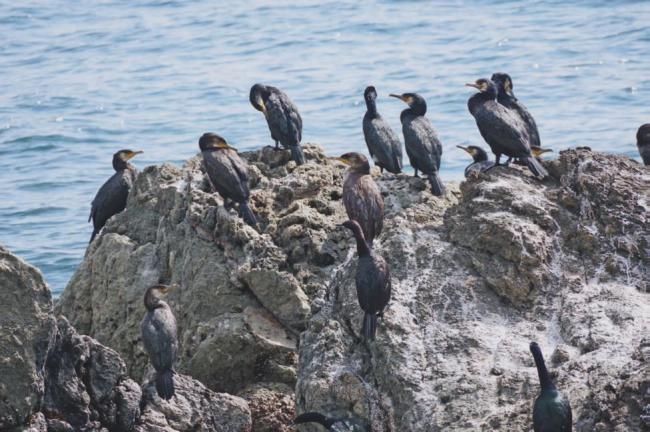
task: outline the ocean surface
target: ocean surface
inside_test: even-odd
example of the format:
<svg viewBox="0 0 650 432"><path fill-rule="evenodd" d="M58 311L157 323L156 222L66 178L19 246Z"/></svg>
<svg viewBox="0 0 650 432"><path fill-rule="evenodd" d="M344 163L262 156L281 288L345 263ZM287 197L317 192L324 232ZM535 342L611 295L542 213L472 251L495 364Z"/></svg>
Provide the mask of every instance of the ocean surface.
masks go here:
<svg viewBox="0 0 650 432"><path fill-rule="evenodd" d="M650 1L554 1L524 2L476 0L443 2L397 1L240 2L190 1L50 1L2 2L0 11L0 243L41 269L55 293L59 294L82 259L92 229L87 221L91 200L101 184L112 174L111 155L121 148L145 150L134 162L139 168L165 162L178 164L197 153L197 139L204 131L218 132L241 150L272 144L263 117L248 103L249 86L258 81L285 89L300 109L304 122L303 141L320 143L330 155L352 150L366 151L360 124L365 110L362 92L371 83L379 90L378 110L402 136L398 115L405 105L387 94L419 91L428 101L428 113L444 145L442 178L459 181L468 159L455 145L479 144L485 146L465 105L472 91L463 84L501 70L513 76L515 94L536 117L543 145L558 150L577 145L637 158L634 133L640 124L650 121Z"/></svg>

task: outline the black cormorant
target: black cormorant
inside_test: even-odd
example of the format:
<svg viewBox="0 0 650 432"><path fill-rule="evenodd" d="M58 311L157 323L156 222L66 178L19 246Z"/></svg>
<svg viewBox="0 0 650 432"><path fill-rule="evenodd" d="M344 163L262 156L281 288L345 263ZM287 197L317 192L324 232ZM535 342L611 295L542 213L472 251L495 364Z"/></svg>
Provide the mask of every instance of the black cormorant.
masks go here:
<svg viewBox="0 0 650 432"><path fill-rule="evenodd" d="M232 200L239 205L239 212L243 220L248 224L254 227L258 224L255 215L251 209L248 202L250 195L248 181L248 166L239 156L234 148L230 147L222 137L213 133L205 133L200 137L199 144L203 157L204 165L209 178L214 187L224 199L224 206L228 207L228 200Z"/></svg>
<svg viewBox="0 0 650 432"><path fill-rule="evenodd" d="M91 204L91 210L88 221L93 220L93 231L90 240L91 243L110 217L124 210L129 192L133 185L137 174L136 168L127 161L143 151L134 151L126 149L116 152L113 156L112 165L116 172L101 186Z"/></svg>
<svg viewBox="0 0 650 432"><path fill-rule="evenodd" d="M362 329L362 335L365 340L374 340L377 326L377 317L382 314L390 299L391 291L390 271L386 262L381 256L373 252L365 239L360 225L355 220L348 220L342 225L352 231L355 237L357 245L357 251L359 256L355 280L358 299L361 309L365 312Z"/></svg>
<svg viewBox="0 0 650 432"><path fill-rule="evenodd" d="M637 136L637 146L640 154L645 165L650 165L650 124L644 124L638 129Z"/></svg>
<svg viewBox="0 0 650 432"><path fill-rule="evenodd" d="M439 196L444 195L444 187L438 173L440 167L442 151L442 146L430 121L425 116L428 107L423 97L416 93L405 93L400 95L394 94L389 95L403 101L410 107L402 111L400 118L402 126L406 151L411 165L414 169L416 177L419 170L427 176L431 185L433 194Z"/></svg>
<svg viewBox="0 0 650 432"><path fill-rule="evenodd" d="M499 166L502 153L511 158L520 158L536 177L543 179L549 174L531 153L528 135L524 124L514 111L507 108L497 102L497 90L495 84L489 79L479 79L475 83L465 84L480 91L468 99L468 105L469 111L474 117L481 134L496 156L495 166Z"/></svg>
<svg viewBox="0 0 650 432"><path fill-rule="evenodd" d="M168 304L160 299L169 292L169 287L164 285L154 285L147 289L144 298L144 302L147 312L141 324L142 339L150 360L156 371L156 379L155 384L158 395L165 400L171 399L175 392L173 379L174 371L173 367L176 359L178 348L176 320Z"/></svg>
<svg viewBox="0 0 650 432"><path fill-rule="evenodd" d="M258 84L254 84L250 91L249 99L254 108L263 113L266 119L273 140L275 141L276 149L278 149L278 143L291 151L292 157L296 164L301 165L305 163L304 155L300 144L302 137L302 120L297 108L285 93L275 87Z"/></svg>
<svg viewBox="0 0 650 432"><path fill-rule="evenodd" d="M550 377L547 369L539 345L535 342L530 343L530 350L534 358L541 386L541 391L534 404L533 417L533 426L535 432L568 432L572 430L572 413L569 401L564 394L557 390Z"/></svg>
<svg viewBox="0 0 650 432"><path fill-rule="evenodd" d="M352 152L344 154L337 159L349 166L348 173L344 182L342 197L345 208L349 219L354 220L361 226L365 239L371 245L376 237L380 234L383 226L384 212L384 201L378 186L370 174L370 167L366 157L358 153Z"/></svg>
<svg viewBox="0 0 650 432"><path fill-rule="evenodd" d="M306 412L296 417L293 424L316 423L321 425L331 432L368 432L369 430L367 425L357 418L351 416L339 417L329 417L317 412Z"/></svg>
<svg viewBox="0 0 650 432"><path fill-rule="evenodd" d="M494 166L494 162L488 160L488 156L486 152L480 147L475 146L471 146L465 147L458 145L457 147L465 151L472 156L473 160L471 164L466 167L464 174L466 178L468 178L473 175L475 175L488 170Z"/></svg>
<svg viewBox="0 0 650 432"><path fill-rule="evenodd" d="M373 86L368 86L364 92L364 97L367 108L367 111L363 119L363 130L366 143L370 154L375 164L380 167L381 173L385 169L394 174L400 173L402 169L402 146L399 139L386 120L385 121L377 111L376 104L377 92Z"/></svg>
<svg viewBox="0 0 650 432"><path fill-rule="evenodd" d="M513 92L513 85L511 77L505 73L494 73L491 78L497 87L498 92L497 101L504 106L515 111L520 117L526 128L530 141L531 148L534 146L541 147L541 142L537 126L535 120L528 110L515 96Z"/></svg>

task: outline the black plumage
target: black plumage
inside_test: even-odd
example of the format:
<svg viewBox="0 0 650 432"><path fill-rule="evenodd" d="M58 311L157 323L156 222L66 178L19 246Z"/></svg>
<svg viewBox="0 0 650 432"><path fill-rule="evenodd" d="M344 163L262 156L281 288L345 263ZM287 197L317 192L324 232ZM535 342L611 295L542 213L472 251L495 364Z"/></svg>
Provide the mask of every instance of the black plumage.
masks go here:
<svg viewBox="0 0 650 432"><path fill-rule="evenodd" d="M176 320L168 304L160 299L169 292L169 287L162 285L156 285L147 289L144 298L144 302L147 312L141 324L141 331L142 339L150 360L156 371L155 385L158 395L165 400L170 400L175 393L173 377L174 373L174 364L176 360L178 351L177 328Z"/></svg>
<svg viewBox="0 0 650 432"><path fill-rule="evenodd" d="M275 87L258 84L254 84L250 91L249 99L254 108L263 113L267 122L268 126L277 149L279 142L285 148L290 150L292 157L296 164L301 165L305 163L305 158L300 144L302 139L302 119L296 106L285 93Z"/></svg>
<svg viewBox="0 0 650 432"><path fill-rule="evenodd" d="M543 178L548 176L546 169L532 156L529 141L529 137L524 124L514 111L507 108L497 102L497 90L495 85L491 80L480 79L475 82L467 85L475 88L480 91L468 99L468 109L475 119L480 133L491 148L496 157L495 166L500 165L501 154L513 158L520 158L536 177Z"/></svg>
<svg viewBox="0 0 650 432"><path fill-rule="evenodd" d="M572 413L570 403L567 397L555 387L548 373L540 347L535 341L530 344L530 350L534 359L538 373L541 388L541 392L535 400L533 412L533 426L535 432L570 432L572 429Z"/></svg>
<svg viewBox="0 0 650 432"><path fill-rule="evenodd" d="M384 211L384 201L378 186L370 174L370 169L368 161L366 157L358 153L350 152L343 155L338 159L349 166L348 173L344 182L342 198L349 219L356 221L361 227L366 241L371 245L376 237L381 233L383 227Z"/></svg>
<svg viewBox="0 0 650 432"><path fill-rule="evenodd" d="M327 416L317 412L306 412L296 417L293 424L316 423L322 425L327 431L334 432L368 432L371 430L364 422L357 418L349 415L343 416Z"/></svg>
<svg viewBox="0 0 650 432"><path fill-rule="evenodd" d="M638 129L637 134L637 147L645 166L650 165L650 124L644 124Z"/></svg>
<svg viewBox="0 0 650 432"><path fill-rule="evenodd" d="M541 142L539 132L535 121L533 117L526 107L515 96L513 92L513 85L511 77L505 73L496 73L492 75L491 79L497 87L498 94L497 97L497 101L504 106L515 111L524 124L530 140L529 142L531 147L534 146L541 147Z"/></svg>
<svg viewBox="0 0 650 432"><path fill-rule="evenodd" d="M367 108L367 111L363 119L363 130L366 143L370 154L375 164L380 167L381 173L385 169L394 174L400 173L402 169L402 145L398 137L387 122L377 111L376 103L377 93L373 86L368 86L364 92L364 97Z"/></svg>
<svg viewBox="0 0 650 432"><path fill-rule="evenodd" d="M350 220L342 224L353 232L357 244L358 260L355 280L358 300L361 308L364 312L362 335L365 340L375 340L377 325L377 317L382 314L390 299L391 293L391 285L390 272L386 261L379 255L372 251L365 239L360 225L356 221Z"/></svg>
<svg viewBox="0 0 650 432"><path fill-rule="evenodd" d="M473 160L471 164L467 166L464 172L465 178L468 178L474 175L477 175L488 170L494 166L494 162L488 160L488 156L486 152L481 148L476 146L472 146L464 147L459 145L457 147L465 151L472 156Z"/></svg>
<svg viewBox="0 0 650 432"><path fill-rule="evenodd" d="M399 95L393 94L389 95L405 102L410 107L402 111L400 117L403 132L406 151L411 165L415 171L415 176L419 175L418 170L427 176L431 185L433 194L441 197L444 193L444 187L439 175L442 152L442 146L432 124L425 115L427 110L426 102L423 97L416 93L406 93Z"/></svg>
<svg viewBox="0 0 650 432"><path fill-rule="evenodd" d="M137 169L127 161L143 151L134 151L126 149L116 152L113 157L112 163L115 173L101 186L91 204L91 210L88 221L93 220L93 231L89 242L91 242L104 226L109 218L125 209L128 196L137 176Z"/></svg>
<svg viewBox="0 0 650 432"><path fill-rule="evenodd" d="M240 215L245 222L253 227L257 225L256 217L249 205L248 201L250 196L248 181L248 166L239 156L234 148L230 147L224 139L215 133L206 133L201 136L199 143L203 158L205 169L212 184L224 200L224 205L228 207L228 199L238 204Z"/></svg>

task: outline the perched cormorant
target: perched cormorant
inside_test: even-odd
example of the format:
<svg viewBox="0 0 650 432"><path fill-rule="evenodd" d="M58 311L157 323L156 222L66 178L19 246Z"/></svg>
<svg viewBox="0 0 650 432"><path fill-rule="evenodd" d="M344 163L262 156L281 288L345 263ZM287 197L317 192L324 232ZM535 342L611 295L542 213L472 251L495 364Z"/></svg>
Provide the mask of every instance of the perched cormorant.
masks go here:
<svg viewBox="0 0 650 432"><path fill-rule="evenodd" d="M466 167L464 174L467 179L472 175L475 175L488 170L494 166L494 162L488 160L488 156L486 152L480 147L475 146L471 146L465 147L458 145L457 147L465 151L472 156L473 160L471 164Z"/></svg>
<svg viewBox="0 0 650 432"><path fill-rule="evenodd" d="M342 155L337 159L349 166L348 173L344 182L342 197L346 210L349 219L356 221L361 227L366 241L371 245L376 237L380 234L383 226L384 212L384 201L378 186L370 174L370 167L366 157L358 153L350 152Z"/></svg>
<svg viewBox="0 0 650 432"><path fill-rule="evenodd" d="M275 141L276 149L278 149L278 143L290 150L293 160L299 165L306 163L300 143L302 138L302 120L297 108L285 93L275 87L258 84L254 84L250 91L249 99L254 108L263 113L266 119L273 140Z"/></svg>
<svg viewBox="0 0 650 432"><path fill-rule="evenodd" d="M385 121L377 111L376 104L377 92L373 86L368 86L364 92L364 97L367 107L367 111L363 119L363 130L366 143L370 154L375 164L380 167L381 173L385 169L394 174L400 173L402 169L402 146L399 139L386 120Z"/></svg>
<svg viewBox="0 0 650 432"><path fill-rule="evenodd" d="M124 150L117 151L113 156L112 165L116 172L101 186L91 204L91 210L88 221L93 220L93 231L90 240L91 243L110 217L124 210L130 189L131 189L137 175L137 169L127 161L143 151Z"/></svg>
<svg viewBox="0 0 650 432"><path fill-rule="evenodd" d="M535 432L568 432L572 430L572 413L569 400L555 386L552 381L546 368L544 360L539 345L535 342L531 342L530 347L537 369L541 387L541 391L534 404L533 417L533 426Z"/></svg>
<svg viewBox="0 0 650 432"><path fill-rule="evenodd" d="M144 298L144 302L147 312L141 324L142 339L150 360L156 371L156 379L155 384L158 395L165 400L171 399L175 392L173 379L174 371L173 366L176 359L178 348L176 320L168 304L160 299L169 292L169 287L164 285L154 285L147 289Z"/></svg>
<svg viewBox="0 0 650 432"><path fill-rule="evenodd" d="M374 340L377 326L377 316L382 314L390 299L391 291L390 271L386 262L381 256L373 252L365 239L360 225L355 220L348 220L342 225L352 231L355 237L357 245L357 251L359 256L355 280L358 299L361 309L365 312L362 329L362 335L365 340Z"/></svg>
<svg viewBox="0 0 650 432"><path fill-rule="evenodd" d="M537 126L535 120L528 110L515 96L513 92L513 85L511 77L505 73L494 73L491 78L497 87L498 92L497 101L504 106L515 111L525 125L530 141L531 148L534 146L541 147L541 142Z"/></svg>
<svg viewBox="0 0 650 432"><path fill-rule="evenodd" d="M428 107L423 97L416 93L405 93L400 95L394 94L389 95L405 102L410 107L402 111L400 118L402 126L406 151L411 165L414 169L416 178L419 170L427 176L431 185L433 194L439 196L444 195L444 186L438 174L441 162L442 146L430 121L425 116Z"/></svg>
<svg viewBox="0 0 650 432"><path fill-rule="evenodd" d="M650 124L644 124L638 129L637 136L637 146L645 166L650 165Z"/></svg>
<svg viewBox="0 0 650 432"><path fill-rule="evenodd" d="M520 158L536 177L544 179L548 174L544 167L532 156L529 141L529 137L524 124L516 113L497 102L497 88L491 80L480 79L473 83L465 84L480 91L468 99L468 105L469 111L474 117L481 134L496 156L495 166L499 166L502 153L511 158Z"/></svg>
<svg viewBox="0 0 650 432"><path fill-rule="evenodd" d="M293 424L316 423L321 425L331 432L368 432L369 430L368 426L359 419L351 416L339 417L329 417L317 412L306 412L296 417Z"/></svg>
<svg viewBox="0 0 650 432"><path fill-rule="evenodd" d="M228 200L238 203L240 216L248 224L254 227L258 224L255 215L248 204L248 200L250 195L248 183L248 166L239 156L234 148L230 147L222 137L213 133L204 133L199 140L199 146L201 150L206 171L214 187L224 199L224 206L228 207Z"/></svg>

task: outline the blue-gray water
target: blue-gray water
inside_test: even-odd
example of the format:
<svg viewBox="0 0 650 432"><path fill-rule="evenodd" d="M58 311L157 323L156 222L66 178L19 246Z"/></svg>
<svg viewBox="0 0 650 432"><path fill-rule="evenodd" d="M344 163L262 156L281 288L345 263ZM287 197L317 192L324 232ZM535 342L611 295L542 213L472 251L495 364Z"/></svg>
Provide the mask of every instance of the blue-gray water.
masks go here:
<svg viewBox="0 0 650 432"><path fill-rule="evenodd" d="M255 82L274 84L288 92L300 109L304 120L304 140L322 144L330 155L353 149L366 151L360 124L365 108L361 94L368 83L379 88L379 110L398 131L401 102L386 96L391 92L420 91L428 100L429 114L444 144L443 179L460 179L468 159L454 145L483 143L465 104L472 91L462 85L496 71L507 71L513 76L515 92L536 117L544 145L556 149L579 145L637 157L633 138L639 124L649 121L647 102L650 98L650 3L629 1L525 2L484 1L429 2L310 2L277 6L276 2L152 1L44 1L34 2L2 2L0 10L0 110L0 242L40 268L56 293L61 291L82 257L92 228L87 221L90 202L101 183L112 173L111 154L121 148L143 149L146 153L134 160L138 167L165 162L179 164L197 152L197 138L205 131L217 131L242 150L271 143L262 116L248 104L248 88Z"/></svg>

